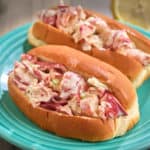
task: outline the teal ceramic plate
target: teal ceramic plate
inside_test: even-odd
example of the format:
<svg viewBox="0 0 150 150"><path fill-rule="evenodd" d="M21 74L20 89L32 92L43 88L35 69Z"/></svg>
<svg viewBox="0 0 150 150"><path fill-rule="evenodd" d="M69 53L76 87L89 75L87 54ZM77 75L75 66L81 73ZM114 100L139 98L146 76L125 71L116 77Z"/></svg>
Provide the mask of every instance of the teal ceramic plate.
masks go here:
<svg viewBox="0 0 150 150"><path fill-rule="evenodd" d="M0 38L0 136L9 142L23 149L42 150L52 150L50 149L65 150L69 149L72 150L96 150L105 149L103 150L110 149L125 149L123 150L130 149L139 149L146 148L150 147L150 80L148 80L137 90L138 92L140 106L141 118L138 124L124 136L113 139L108 141L92 143L69 139L59 137L55 135L42 130L35 125L26 118L15 105L12 101L8 93L7 84L8 72L12 69L14 61L18 60L21 54L31 48L27 41L27 31L31 24L27 24L11 32ZM140 29L139 31L150 37L150 34Z"/></svg>

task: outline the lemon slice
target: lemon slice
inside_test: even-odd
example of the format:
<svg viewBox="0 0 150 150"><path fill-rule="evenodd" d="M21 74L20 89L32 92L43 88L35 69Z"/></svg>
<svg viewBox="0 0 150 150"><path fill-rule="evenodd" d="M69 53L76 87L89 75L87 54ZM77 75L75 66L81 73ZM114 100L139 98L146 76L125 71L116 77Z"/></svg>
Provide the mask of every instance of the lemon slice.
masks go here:
<svg viewBox="0 0 150 150"><path fill-rule="evenodd" d="M148 30L150 30L150 0L112 0L112 11L115 18L122 21L129 22L136 25L140 26Z"/></svg>

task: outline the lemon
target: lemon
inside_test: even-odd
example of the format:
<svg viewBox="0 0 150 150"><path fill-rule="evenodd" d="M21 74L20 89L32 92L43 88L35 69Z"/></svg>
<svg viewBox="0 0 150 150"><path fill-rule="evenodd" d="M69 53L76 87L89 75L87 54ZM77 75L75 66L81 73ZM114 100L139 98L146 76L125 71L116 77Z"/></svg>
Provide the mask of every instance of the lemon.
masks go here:
<svg viewBox="0 0 150 150"><path fill-rule="evenodd" d="M112 0L112 11L115 18L119 20L131 23L142 27L148 30L150 30L150 0Z"/></svg>

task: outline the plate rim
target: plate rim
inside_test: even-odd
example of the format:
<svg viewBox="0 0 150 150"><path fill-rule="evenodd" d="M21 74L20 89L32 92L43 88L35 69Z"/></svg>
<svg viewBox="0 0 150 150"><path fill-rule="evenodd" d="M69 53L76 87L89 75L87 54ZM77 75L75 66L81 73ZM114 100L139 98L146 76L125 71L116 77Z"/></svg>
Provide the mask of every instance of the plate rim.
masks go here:
<svg viewBox="0 0 150 150"><path fill-rule="evenodd" d="M5 140L14 145L20 148L27 149L31 149L31 147L27 145L22 142L20 142L10 137L8 133L6 131L2 131L1 125L0 127L0 137ZM18 32L22 31L23 29L27 30L32 24L34 22L31 22L27 23L23 25L17 27L1 36L0 39L0 45L4 42L8 40L9 36L10 36L15 33ZM127 23L123 23L138 31L142 34L148 36L150 39L150 32L149 32L145 30L144 29L132 24ZM150 149L150 143L149 145L147 144L141 147L142 148L147 148L149 147ZM2 48L0 51L1 53Z"/></svg>

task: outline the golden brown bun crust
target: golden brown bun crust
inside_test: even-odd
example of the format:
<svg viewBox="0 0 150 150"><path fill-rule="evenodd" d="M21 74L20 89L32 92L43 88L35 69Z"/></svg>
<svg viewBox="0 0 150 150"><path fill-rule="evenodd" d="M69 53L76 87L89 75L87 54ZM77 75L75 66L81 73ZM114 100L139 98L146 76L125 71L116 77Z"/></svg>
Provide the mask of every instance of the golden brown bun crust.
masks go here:
<svg viewBox="0 0 150 150"><path fill-rule="evenodd" d="M66 45L78 49L82 48L81 47L79 44L75 44L74 41L70 35L68 35L54 27L49 25L42 22L37 22L33 25L33 29L32 31L35 36L36 37L41 40L49 44L64 45Z"/></svg>
<svg viewBox="0 0 150 150"><path fill-rule="evenodd" d="M83 117L79 116L70 116L53 111L48 110L38 107L34 107L22 91L19 90L12 80L12 79L11 75L8 80L8 83L9 93L15 103L25 115L29 117L29 119L38 125L43 129L47 130L56 134L60 136L72 138L75 138L88 141L101 141L113 138L114 137L123 135L126 131L130 129L136 124L139 119L139 115L137 103L137 99L135 102L136 102L133 107L129 113L127 117L121 117L118 119L113 120L111 119L107 120L103 120L94 118Z"/></svg>
<svg viewBox="0 0 150 150"><path fill-rule="evenodd" d="M9 92L12 98L16 104L24 114L30 118L31 120L37 124L43 129L56 133L56 134L64 137L68 137L80 139L90 141L97 141L109 139L114 137L115 124L114 120L111 119L103 121L101 119L97 119L84 117L75 116L71 116L48 110L38 107L33 107L26 96L17 88L13 82L11 77L10 76L8 82Z"/></svg>
<svg viewBox="0 0 150 150"><path fill-rule="evenodd" d="M68 46L75 48L91 55L95 57L99 58L116 67L133 81L139 74L142 71L143 67L139 62L127 56L124 56L115 52L100 51L96 49L92 49L92 51L82 51L82 48L80 44L76 44L73 40L71 36L66 34L63 32L54 27L41 22L37 22L33 25L32 29L32 33L36 38L41 40L49 44L67 45ZM32 41L29 40L29 41L32 45ZM111 27L113 26L111 25L110 25ZM113 55L110 55L111 54Z"/></svg>
<svg viewBox="0 0 150 150"><path fill-rule="evenodd" d="M104 61L115 67L121 71L123 73L132 81L137 78L137 77L141 71L143 67L142 66L141 64L134 59L130 57L125 56L115 52L111 51L100 51L96 49L93 49L92 52L92 56L96 57L102 60L103 61Z"/></svg>
<svg viewBox="0 0 150 150"><path fill-rule="evenodd" d="M13 74L10 74L8 81L8 86L9 92L12 98L21 111L33 121L43 129L50 131L60 136L66 137L75 138L88 141L101 141L113 138L113 137L122 135L136 124L139 119L138 103L136 93L128 79L120 72L111 66L81 52L79 52L71 48L64 46L49 46L45 46L33 49L28 53L48 61L54 61L66 65L68 69L80 73L86 77L91 76L95 76L100 79L101 79L110 86L115 95L118 97L120 102L126 110L128 114L127 116L122 116L116 119L100 120L102 119L79 116L71 116L60 113L53 111L44 109L40 107L33 107L32 103L28 99L22 91L14 84L13 79Z"/></svg>
<svg viewBox="0 0 150 150"><path fill-rule="evenodd" d="M130 109L132 106L136 98L136 94L134 89L133 89L132 85L126 76L125 76L119 71L113 67L95 58L85 54L72 48L66 46L62 46L50 45L48 46L44 46L32 49L28 53L48 61L53 61L57 63L64 64L68 69L69 70L76 72L84 76L85 77L89 77L94 76L101 80L109 86L112 91L126 110Z"/></svg>

